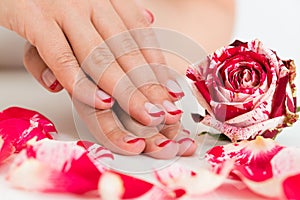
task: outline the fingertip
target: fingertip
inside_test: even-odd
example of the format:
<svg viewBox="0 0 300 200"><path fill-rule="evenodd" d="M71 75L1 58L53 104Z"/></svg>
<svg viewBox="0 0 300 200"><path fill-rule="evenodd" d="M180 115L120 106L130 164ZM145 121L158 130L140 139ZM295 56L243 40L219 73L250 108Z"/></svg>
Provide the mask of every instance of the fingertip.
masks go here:
<svg viewBox="0 0 300 200"><path fill-rule="evenodd" d="M189 138L183 138L178 141L177 142L179 146L178 154L176 155L181 156L192 156L195 152L197 148L197 144L196 143L193 139Z"/></svg>
<svg viewBox="0 0 300 200"><path fill-rule="evenodd" d="M158 159L163 159L165 160L174 158L178 154L179 146L175 141L169 139L162 136L162 135L159 134L151 138L147 138L146 141L146 147L144 153L149 156Z"/></svg>
<svg viewBox="0 0 300 200"><path fill-rule="evenodd" d="M165 87L167 90L171 98L175 100L178 100L185 96L185 94L182 89L178 83L172 80L168 80L166 83Z"/></svg>
<svg viewBox="0 0 300 200"><path fill-rule="evenodd" d="M43 85L48 91L56 93L57 92L61 91L63 88L63 87L56 78L55 76L49 68L47 68L42 72L41 77L41 79L43 83Z"/></svg>
<svg viewBox="0 0 300 200"><path fill-rule="evenodd" d="M148 23L153 24L155 19L153 13L149 10L145 8L143 10L143 14L148 22Z"/></svg>
<svg viewBox="0 0 300 200"><path fill-rule="evenodd" d="M183 111L181 109L177 108L177 106L172 102L168 100L164 100L162 104L164 108L166 111L165 123L168 124L173 124L179 121L181 118Z"/></svg>

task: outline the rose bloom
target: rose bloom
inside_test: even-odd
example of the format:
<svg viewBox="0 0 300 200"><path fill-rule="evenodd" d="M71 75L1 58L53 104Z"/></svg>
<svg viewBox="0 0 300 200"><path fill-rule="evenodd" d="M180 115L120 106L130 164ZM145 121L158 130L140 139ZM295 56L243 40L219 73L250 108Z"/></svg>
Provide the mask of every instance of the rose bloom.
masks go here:
<svg viewBox="0 0 300 200"><path fill-rule="evenodd" d="M296 108L296 88L293 82L296 74L293 60L281 60L274 51L264 47L262 43L258 40L254 40L250 42L242 42L237 40L229 46L221 48L196 65L190 66L187 72L187 77L192 80L194 92L197 97L199 102L207 110L207 115L201 118L201 122L218 130L223 133L233 141L252 139L259 135L270 138L274 138L283 127L289 126L297 120Z"/></svg>

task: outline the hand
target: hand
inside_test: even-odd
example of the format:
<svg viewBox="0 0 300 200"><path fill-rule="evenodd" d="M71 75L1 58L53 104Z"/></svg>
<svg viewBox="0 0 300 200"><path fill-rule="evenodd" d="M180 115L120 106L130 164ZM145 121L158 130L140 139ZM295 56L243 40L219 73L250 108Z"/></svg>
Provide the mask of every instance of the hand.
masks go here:
<svg viewBox="0 0 300 200"><path fill-rule="evenodd" d="M172 103L184 94L177 83L163 71L160 66L165 64L164 58L158 50L139 50L144 41L156 45L155 37L150 29L143 29L142 34L127 31L132 29L149 27L150 23L142 13L141 9L131 0L126 1L120 0L89 0L85 1L73 0L47 0L43 1L35 0L22 1L14 0L0 0L0 24L16 32L30 42L37 50L47 68L39 68L39 72L28 69L41 81L43 85L55 91L63 87L76 99L98 109L106 109L111 106L108 95L113 96L117 101L121 108L142 124L146 125L155 126L163 122L170 124L178 122L181 116L181 111Z"/></svg>
<svg viewBox="0 0 300 200"><path fill-rule="evenodd" d="M151 127L143 125L134 120L115 103L113 109L108 109L113 105L112 101L111 103L102 104L103 110L97 109L73 98L73 100L76 110L87 126L95 138L104 146L114 152L125 155L135 155L143 153L152 157L162 159L170 159L177 155L180 156L189 156L193 154L197 147L196 143L190 137L189 131L185 130L179 122L168 125L160 125L163 127ZM36 48L29 44L26 44L24 62L27 68L46 89L53 91L43 83L41 79L43 71L49 70L47 66L39 55ZM63 88L58 82L54 92L57 92L63 89Z"/></svg>

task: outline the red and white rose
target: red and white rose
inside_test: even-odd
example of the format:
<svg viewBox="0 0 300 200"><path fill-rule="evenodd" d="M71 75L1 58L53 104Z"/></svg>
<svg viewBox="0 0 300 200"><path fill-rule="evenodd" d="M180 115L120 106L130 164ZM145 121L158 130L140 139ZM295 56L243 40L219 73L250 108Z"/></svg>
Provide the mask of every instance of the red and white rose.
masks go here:
<svg viewBox="0 0 300 200"><path fill-rule="evenodd" d="M212 127L223 133L233 141L248 139L253 139L259 135L270 138L274 138L283 127L289 126L297 120L296 107L296 88L294 82L295 75L296 75L294 62L291 60L281 60L273 50L267 48L258 40L245 43L237 40L230 45L222 48L207 57L207 59L194 66L190 66L187 72L187 77L192 80L199 102L207 111L208 115L204 116L203 123Z"/></svg>

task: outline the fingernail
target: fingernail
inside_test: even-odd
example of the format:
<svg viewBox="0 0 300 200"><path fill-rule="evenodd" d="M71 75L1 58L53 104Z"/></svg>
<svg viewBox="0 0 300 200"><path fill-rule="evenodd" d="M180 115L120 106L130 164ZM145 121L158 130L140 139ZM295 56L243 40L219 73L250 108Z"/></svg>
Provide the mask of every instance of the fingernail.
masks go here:
<svg viewBox="0 0 300 200"><path fill-rule="evenodd" d="M190 135L190 131L186 129L184 129L181 131L188 135Z"/></svg>
<svg viewBox="0 0 300 200"><path fill-rule="evenodd" d="M159 118L165 115L165 113L162 109L151 103L147 102L145 103L145 107L149 115L156 118Z"/></svg>
<svg viewBox="0 0 300 200"><path fill-rule="evenodd" d="M131 144L135 143L139 141L145 141L145 139L143 138L138 138L134 136L130 135L127 135L123 138L126 143Z"/></svg>
<svg viewBox="0 0 300 200"><path fill-rule="evenodd" d="M159 147L164 147L170 143L174 142L173 141L169 139L161 138L155 140L155 144Z"/></svg>
<svg viewBox="0 0 300 200"><path fill-rule="evenodd" d="M181 88L175 81L171 80L169 80L168 82L167 80L166 87L170 95L175 98L181 98L185 95Z"/></svg>
<svg viewBox="0 0 300 200"><path fill-rule="evenodd" d="M46 86L52 90L55 90L56 88L59 84L59 83L54 75L51 70L47 68L42 74L42 79Z"/></svg>
<svg viewBox="0 0 300 200"><path fill-rule="evenodd" d="M174 115L182 114L183 112L183 111L179 109L171 102L167 100L166 99L163 103L163 105L166 110L169 114Z"/></svg>
<svg viewBox="0 0 300 200"><path fill-rule="evenodd" d="M154 16L152 12L147 9L144 9L144 14L149 23L152 24L154 21Z"/></svg>
<svg viewBox="0 0 300 200"><path fill-rule="evenodd" d="M112 103L113 100L112 97L103 91L102 90L98 90L96 93L97 95L101 100L102 101L105 103Z"/></svg>
<svg viewBox="0 0 300 200"><path fill-rule="evenodd" d="M186 143L189 144L195 143L195 141L193 139L189 138L183 138L179 140L176 142L180 144Z"/></svg>

